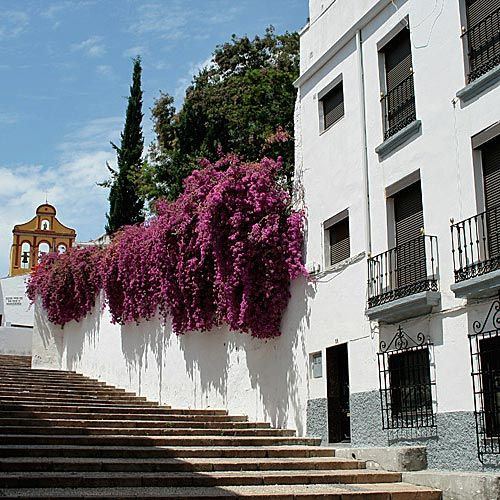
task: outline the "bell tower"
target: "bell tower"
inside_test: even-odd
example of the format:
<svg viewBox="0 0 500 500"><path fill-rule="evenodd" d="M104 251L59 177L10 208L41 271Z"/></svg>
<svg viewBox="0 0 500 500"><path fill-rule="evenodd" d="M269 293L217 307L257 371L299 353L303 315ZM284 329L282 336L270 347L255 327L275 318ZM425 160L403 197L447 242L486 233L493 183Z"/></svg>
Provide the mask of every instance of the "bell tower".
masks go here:
<svg viewBox="0 0 500 500"><path fill-rule="evenodd" d="M57 252L62 253L73 246L76 236L75 230L63 225L56 217L56 211L55 207L47 203L41 205L37 208L35 217L28 222L14 226L13 233L13 241L11 249L10 262L10 276L15 276L29 273L38 262L41 256L46 253L53 252Z"/></svg>

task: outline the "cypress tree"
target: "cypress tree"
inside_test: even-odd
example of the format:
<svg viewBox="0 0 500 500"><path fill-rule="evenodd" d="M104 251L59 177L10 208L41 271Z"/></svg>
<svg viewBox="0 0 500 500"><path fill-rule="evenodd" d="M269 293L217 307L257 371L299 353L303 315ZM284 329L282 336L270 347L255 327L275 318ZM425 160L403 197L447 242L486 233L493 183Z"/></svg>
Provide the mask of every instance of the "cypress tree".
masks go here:
<svg viewBox="0 0 500 500"><path fill-rule="evenodd" d="M110 207L107 216L106 232L111 235L122 226L142 222L144 218L143 210L144 202L139 198L136 188L135 180L141 167L144 142L142 127L142 102L141 75L142 70L140 56L134 59L132 83L129 94L124 128L121 134L121 141L120 146L110 143L117 153L117 171L111 170L113 176L109 196Z"/></svg>

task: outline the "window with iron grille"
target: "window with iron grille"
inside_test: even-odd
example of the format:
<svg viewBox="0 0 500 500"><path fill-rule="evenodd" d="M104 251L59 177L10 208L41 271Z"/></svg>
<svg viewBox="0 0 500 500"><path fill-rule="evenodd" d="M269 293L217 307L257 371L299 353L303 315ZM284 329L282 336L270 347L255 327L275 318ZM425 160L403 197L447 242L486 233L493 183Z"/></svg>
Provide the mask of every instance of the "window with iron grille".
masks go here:
<svg viewBox="0 0 500 500"><path fill-rule="evenodd" d="M415 94L414 87L410 34L409 28L406 28L401 31L389 42L384 47L381 51L384 57L385 65L385 78L386 92L382 95L382 99L384 119L384 139L387 139L411 123L416 120Z"/></svg>
<svg viewBox="0 0 500 500"><path fill-rule="evenodd" d="M473 81L500 64L500 0L466 0L465 4L466 8L466 15L467 27L465 28L462 36L466 38L466 43L468 54L468 82Z"/></svg>
<svg viewBox="0 0 500 500"><path fill-rule="evenodd" d="M323 114L323 130L325 130L331 126L344 116L344 105L343 82L341 81L325 94L321 99L321 103Z"/></svg>
<svg viewBox="0 0 500 500"><path fill-rule="evenodd" d="M415 341L399 327L395 336L388 347L383 341L378 354L381 404L383 429L435 427L435 416L433 408L433 389L435 382L431 374L431 357L432 343L426 342L423 334L419 333Z"/></svg>
<svg viewBox="0 0 500 500"><path fill-rule="evenodd" d="M350 257L350 244L349 221L349 217L346 217L328 228L329 242L329 264L333 265L342 261Z"/></svg>
<svg viewBox="0 0 500 500"><path fill-rule="evenodd" d="M483 463L485 455L500 455L500 331L497 327L500 323L500 300L496 299L491 305L483 323L476 321L473 325L473 332L469 335L472 369L478 452L479 459Z"/></svg>

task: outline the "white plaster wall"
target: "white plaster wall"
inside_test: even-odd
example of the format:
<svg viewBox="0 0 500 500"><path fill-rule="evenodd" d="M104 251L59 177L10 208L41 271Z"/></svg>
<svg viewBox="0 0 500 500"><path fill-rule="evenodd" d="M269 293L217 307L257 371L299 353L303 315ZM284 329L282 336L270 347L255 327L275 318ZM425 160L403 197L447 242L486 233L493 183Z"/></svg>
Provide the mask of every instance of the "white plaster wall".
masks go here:
<svg viewBox="0 0 500 500"><path fill-rule="evenodd" d="M0 327L0 354L21 355L27 356L31 355L32 345L32 338L33 330L25 328L5 327Z"/></svg>
<svg viewBox="0 0 500 500"><path fill-rule="evenodd" d="M33 366L37 368L75 370L174 407L191 408L223 408L234 414L248 415L252 420L271 422L275 426L297 429L299 434L305 433L305 409L308 396L308 370L304 331L308 320L311 286L302 279L293 283L293 298L283 321L281 337L265 341L253 338L249 335L230 332L224 328L206 333L194 332L179 336L173 334L169 325L164 325L158 320L123 326L111 324L109 312L97 306L95 312L80 323L73 322L62 328L48 323L42 309L38 305L36 311L36 324L33 345Z"/></svg>

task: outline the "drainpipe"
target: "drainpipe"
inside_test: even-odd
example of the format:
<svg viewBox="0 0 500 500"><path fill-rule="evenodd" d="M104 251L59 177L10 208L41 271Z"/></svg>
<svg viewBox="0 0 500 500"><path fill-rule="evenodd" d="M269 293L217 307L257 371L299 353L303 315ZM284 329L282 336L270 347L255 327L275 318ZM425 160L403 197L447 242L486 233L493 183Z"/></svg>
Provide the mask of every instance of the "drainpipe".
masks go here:
<svg viewBox="0 0 500 500"><path fill-rule="evenodd" d="M372 247L372 233L371 226L370 203L369 178L368 152L367 147L367 134L366 111L365 86L362 38L361 29L356 32L356 45L358 58L358 72L360 76L359 81L359 92L361 107L360 105L362 128L361 126L362 136L362 152L363 178L365 189L365 195L364 199L366 224L365 225L366 252L368 257L371 255Z"/></svg>

